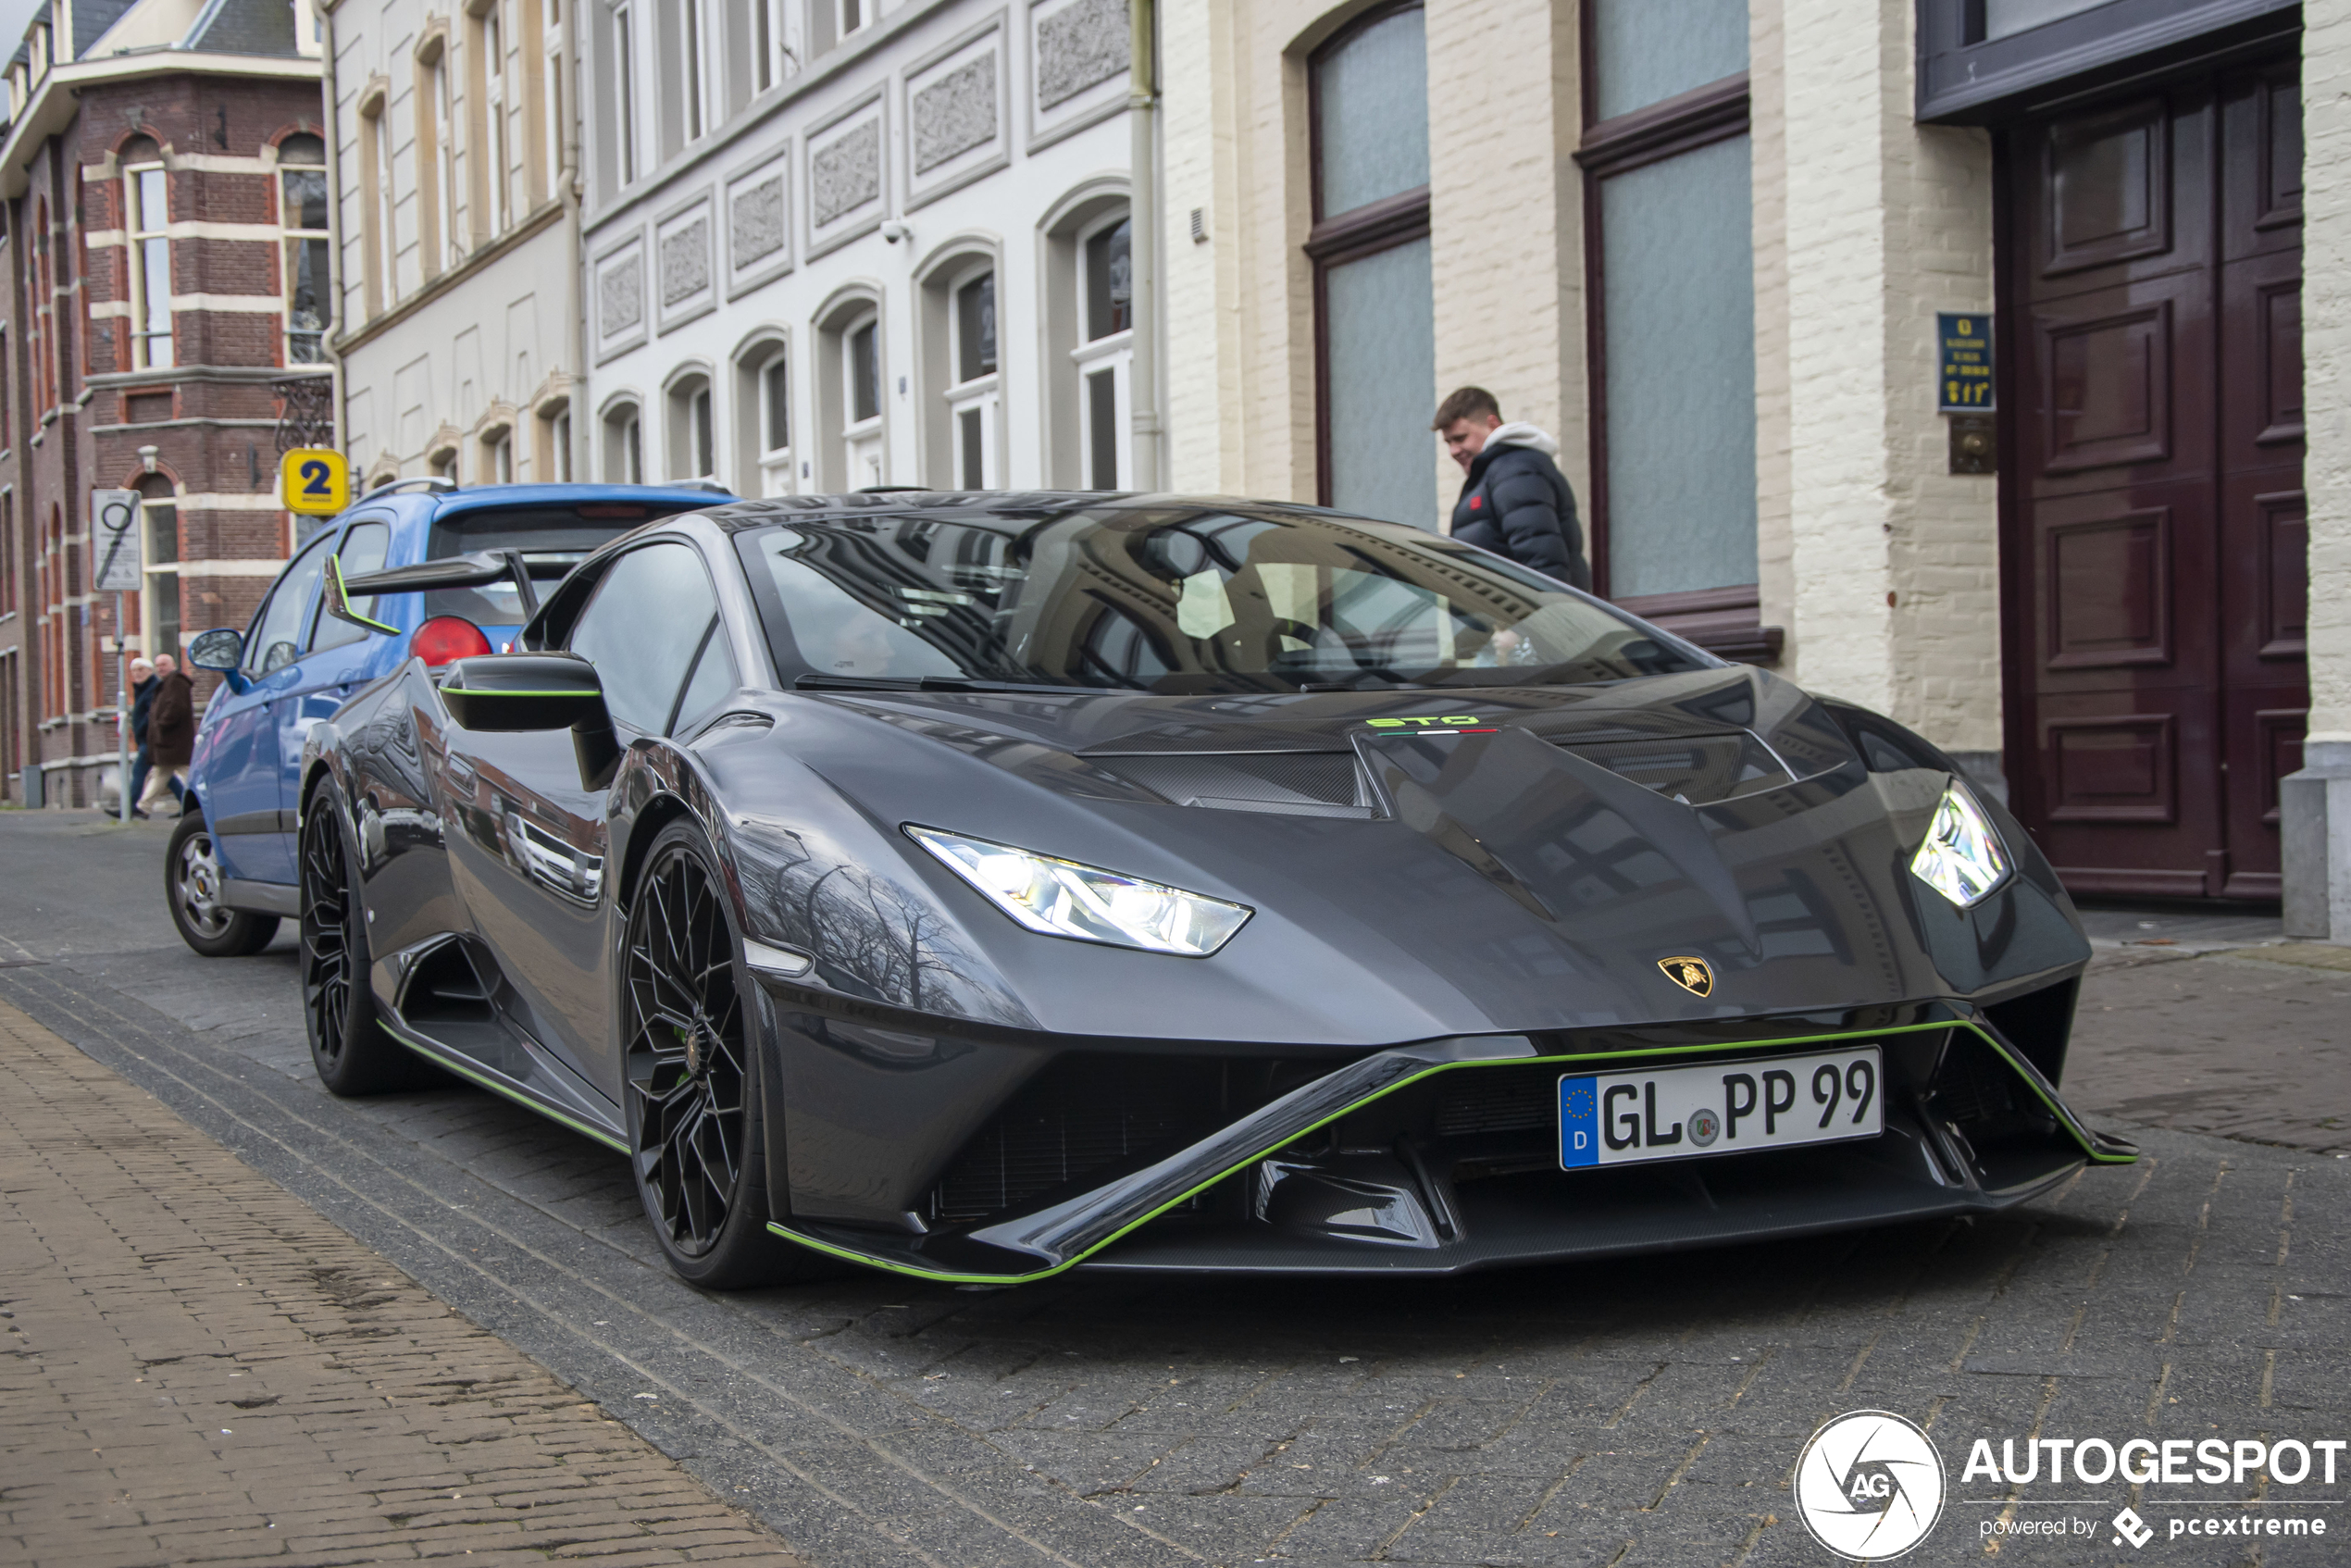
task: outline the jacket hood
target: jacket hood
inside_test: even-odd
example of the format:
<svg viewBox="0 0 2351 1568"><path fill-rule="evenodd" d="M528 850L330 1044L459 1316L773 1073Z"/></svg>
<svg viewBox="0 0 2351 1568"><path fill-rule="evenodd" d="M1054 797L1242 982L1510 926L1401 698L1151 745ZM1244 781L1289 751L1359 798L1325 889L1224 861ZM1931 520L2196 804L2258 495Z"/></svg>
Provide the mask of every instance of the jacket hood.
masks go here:
<svg viewBox="0 0 2351 1568"><path fill-rule="evenodd" d="M1549 433L1528 422L1507 422L1489 432L1481 450L1481 454L1506 446L1526 447L1556 460L1561 450L1560 443Z"/></svg>

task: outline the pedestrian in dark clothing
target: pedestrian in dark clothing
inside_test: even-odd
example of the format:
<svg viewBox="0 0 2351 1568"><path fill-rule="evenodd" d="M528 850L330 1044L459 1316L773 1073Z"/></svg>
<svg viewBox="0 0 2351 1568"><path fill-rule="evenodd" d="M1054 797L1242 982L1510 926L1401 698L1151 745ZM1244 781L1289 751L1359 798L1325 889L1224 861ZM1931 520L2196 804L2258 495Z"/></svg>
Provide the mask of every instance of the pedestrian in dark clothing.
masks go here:
<svg viewBox="0 0 2351 1568"><path fill-rule="evenodd" d="M131 713L131 736L135 750L130 790L132 816L144 820L149 815L138 805L153 764L147 738L153 699L160 682L152 662L143 657L132 660L131 666L132 703Z"/></svg>
<svg viewBox="0 0 2351 1568"><path fill-rule="evenodd" d="M1452 516L1451 537L1501 555L1581 589L1590 589L1591 579L1572 492L1555 459L1560 448L1554 438L1529 423L1504 423L1495 396L1482 388L1465 386L1449 394L1440 405L1431 428L1441 434L1450 454L1467 476Z"/></svg>
<svg viewBox="0 0 2351 1568"><path fill-rule="evenodd" d="M192 680L167 654L156 661L161 676L149 709L148 723L149 748L156 776L167 782L174 798L182 798L185 773L192 760L196 726ZM148 793L155 793L151 784Z"/></svg>

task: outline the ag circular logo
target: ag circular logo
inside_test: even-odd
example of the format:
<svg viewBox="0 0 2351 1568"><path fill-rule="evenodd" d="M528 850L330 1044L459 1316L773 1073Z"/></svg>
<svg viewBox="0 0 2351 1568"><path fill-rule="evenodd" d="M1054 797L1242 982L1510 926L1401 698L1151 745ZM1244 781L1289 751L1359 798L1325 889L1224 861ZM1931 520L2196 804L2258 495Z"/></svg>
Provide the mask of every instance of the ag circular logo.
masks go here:
<svg viewBox="0 0 2351 1568"><path fill-rule="evenodd" d="M1796 1506L1810 1533L1831 1552L1854 1562L1889 1559L1906 1552L1930 1533L1945 1503L1946 1475L1938 1452L1922 1429L1902 1416L1880 1411L1862 1411L1834 1417L1812 1435L1799 1460L1793 1485Z"/></svg>

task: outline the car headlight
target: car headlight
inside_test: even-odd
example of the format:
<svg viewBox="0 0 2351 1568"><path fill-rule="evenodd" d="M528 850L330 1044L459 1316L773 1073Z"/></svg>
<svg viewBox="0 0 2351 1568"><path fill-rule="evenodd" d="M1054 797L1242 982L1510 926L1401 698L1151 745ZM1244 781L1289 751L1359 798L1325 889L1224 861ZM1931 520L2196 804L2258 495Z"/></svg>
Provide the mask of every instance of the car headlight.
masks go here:
<svg viewBox="0 0 2351 1568"><path fill-rule="evenodd" d="M1252 916L1249 907L1002 844L908 824L904 830L1001 910L1032 931L1154 952L1198 957L1214 953Z"/></svg>
<svg viewBox="0 0 2351 1568"><path fill-rule="evenodd" d="M1938 803L1925 838L1910 863L1911 872L1960 909L1971 908L1990 895L2009 876L2011 862L1999 838L1969 790L1955 778Z"/></svg>

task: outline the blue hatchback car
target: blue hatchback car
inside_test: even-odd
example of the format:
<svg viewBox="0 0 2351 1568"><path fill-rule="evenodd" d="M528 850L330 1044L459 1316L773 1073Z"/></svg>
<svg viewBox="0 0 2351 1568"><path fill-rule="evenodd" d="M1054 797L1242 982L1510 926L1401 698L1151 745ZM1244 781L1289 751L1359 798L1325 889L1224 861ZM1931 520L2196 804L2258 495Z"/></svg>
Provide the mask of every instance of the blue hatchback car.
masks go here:
<svg viewBox="0 0 2351 1568"><path fill-rule="evenodd" d="M224 678L206 707L194 747L184 809L169 841L165 877L168 902L180 935L200 954L228 956L257 952L273 938L280 919L298 914L294 856L296 790L303 746L312 723L334 713L357 689L420 656L432 668L469 654L504 651L529 615L515 581L389 594L352 607L398 632L387 639L321 612L321 585L330 557L346 581L379 570L465 556L518 552L533 587L557 581L584 555L611 538L668 515L712 506L729 497L714 486L514 485L460 489L438 479L399 481L363 497L305 541L276 580L247 629L216 628L188 641L189 663Z"/></svg>

